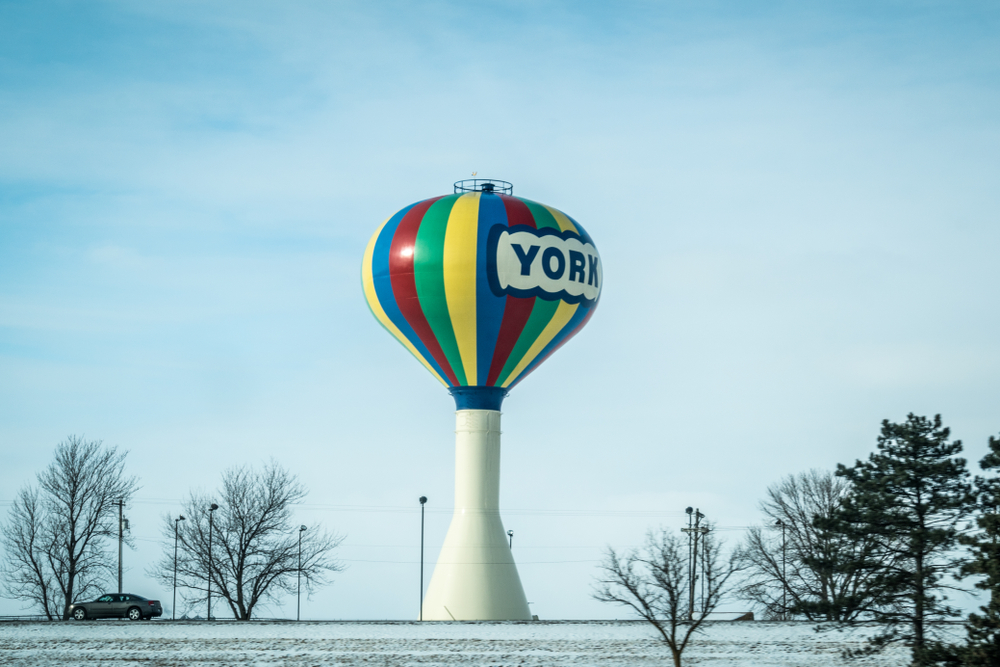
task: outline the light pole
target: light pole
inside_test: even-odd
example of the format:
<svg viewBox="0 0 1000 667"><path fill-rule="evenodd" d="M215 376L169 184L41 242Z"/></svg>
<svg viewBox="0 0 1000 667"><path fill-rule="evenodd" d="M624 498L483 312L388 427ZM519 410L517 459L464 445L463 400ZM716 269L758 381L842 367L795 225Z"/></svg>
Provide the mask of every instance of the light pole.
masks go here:
<svg viewBox="0 0 1000 667"><path fill-rule="evenodd" d="M298 534L298 560L297 583L297 618L296 616L297 623L300 619L300 604L301 582L302 559L301 556L302 536L303 532L307 530L307 526L301 524Z"/></svg>
<svg viewBox="0 0 1000 667"><path fill-rule="evenodd" d="M123 564L123 534L124 528L123 505L123 498L120 498L118 504L119 510L118 561L118 593L122 594Z"/></svg>
<svg viewBox="0 0 1000 667"><path fill-rule="evenodd" d="M786 524L780 518L774 523L782 529L782 583L783 587L782 610L782 620L787 620L787 587L786 564Z"/></svg>
<svg viewBox="0 0 1000 667"><path fill-rule="evenodd" d="M180 521L186 520L183 515L180 515L175 521L175 539L174 562L173 585L172 619L172 620L176 620L176 596L177 574L178 544L178 526Z"/></svg>
<svg viewBox="0 0 1000 667"><path fill-rule="evenodd" d="M512 551L512 537L514 533L513 530L509 530L508 529L507 534L509 538L509 547Z"/></svg>
<svg viewBox="0 0 1000 667"><path fill-rule="evenodd" d="M424 566L424 532L425 510L425 505L428 500L426 496L421 496L419 500L421 507L421 536L420 559L420 601L419 620L422 621L423 584Z"/></svg>
<svg viewBox="0 0 1000 667"><path fill-rule="evenodd" d="M217 504L212 503L209 508L209 515L210 525L208 547L208 582L207 590L208 596L207 600L208 604L207 619L209 622L211 619L211 593L212 557L213 527L213 512L220 508Z"/></svg>

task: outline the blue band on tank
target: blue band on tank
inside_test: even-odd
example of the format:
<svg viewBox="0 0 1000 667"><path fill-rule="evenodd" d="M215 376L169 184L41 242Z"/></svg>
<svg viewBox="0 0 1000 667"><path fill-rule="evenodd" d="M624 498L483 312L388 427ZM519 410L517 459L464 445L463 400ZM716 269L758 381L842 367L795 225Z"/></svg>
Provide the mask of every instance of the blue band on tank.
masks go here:
<svg viewBox="0 0 1000 667"><path fill-rule="evenodd" d="M454 397L457 410L493 410L500 411L503 399L507 396L508 389L499 387L467 386L451 387L448 392Z"/></svg>

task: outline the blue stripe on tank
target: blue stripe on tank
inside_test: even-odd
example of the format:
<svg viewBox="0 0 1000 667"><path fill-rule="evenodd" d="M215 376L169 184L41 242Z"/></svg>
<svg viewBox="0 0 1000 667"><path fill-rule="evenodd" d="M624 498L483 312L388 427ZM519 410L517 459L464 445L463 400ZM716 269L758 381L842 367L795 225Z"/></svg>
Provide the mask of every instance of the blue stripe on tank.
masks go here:
<svg viewBox="0 0 1000 667"><path fill-rule="evenodd" d="M400 311L393 293L389 268L389 255L393 238L399 225L406 213L420 202L418 202L396 213L384 226L375 244L372 261L372 271L373 283L378 301L389 318L397 327L426 361L447 381L447 375L434 358Z"/></svg>
<svg viewBox="0 0 1000 667"><path fill-rule="evenodd" d="M480 196L477 238L477 282L476 287L477 375L476 384L482 386L486 385L503 318L506 301L506 297L494 294L490 287L487 272L487 247L490 230L496 225L508 226L506 209L502 200L499 196L485 192Z"/></svg>

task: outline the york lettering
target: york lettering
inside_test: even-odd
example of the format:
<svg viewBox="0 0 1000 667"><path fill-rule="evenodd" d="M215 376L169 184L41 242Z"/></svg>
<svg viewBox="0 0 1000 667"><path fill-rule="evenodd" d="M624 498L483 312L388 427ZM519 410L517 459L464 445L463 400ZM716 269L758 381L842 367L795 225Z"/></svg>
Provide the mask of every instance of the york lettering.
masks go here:
<svg viewBox="0 0 1000 667"><path fill-rule="evenodd" d="M497 295L510 294L520 297L539 295L549 299L557 298L572 303L598 300L603 276L599 256L592 243L571 232L556 232L519 227L510 228L497 226L490 234L487 262L491 288Z"/></svg>
<svg viewBox="0 0 1000 667"><path fill-rule="evenodd" d="M571 281L575 280L582 283L584 279L585 257L581 252L570 250L569 255L570 260L569 279ZM574 277L579 275L579 278Z"/></svg>
<svg viewBox="0 0 1000 667"><path fill-rule="evenodd" d="M542 265L543 270L548 277L553 280L559 280L565 272L566 262L564 255L558 248L550 247L543 252ZM553 259L555 262L553 266Z"/></svg>
<svg viewBox="0 0 1000 667"><path fill-rule="evenodd" d="M540 248L536 245L530 246L526 253L520 244L512 244L511 246L520 263L520 275L525 276L530 275L530 267Z"/></svg>
<svg viewBox="0 0 1000 667"><path fill-rule="evenodd" d="M568 254L569 258L569 272L568 279L572 281L597 286L597 257L570 250ZM558 248L550 247L544 251L541 264L544 272L551 280L558 280L563 277L567 266L565 255ZM520 265L520 276L530 276L532 265L540 249L537 245L529 246L527 252L521 244L511 244L512 249ZM587 269L589 263L589 275Z"/></svg>

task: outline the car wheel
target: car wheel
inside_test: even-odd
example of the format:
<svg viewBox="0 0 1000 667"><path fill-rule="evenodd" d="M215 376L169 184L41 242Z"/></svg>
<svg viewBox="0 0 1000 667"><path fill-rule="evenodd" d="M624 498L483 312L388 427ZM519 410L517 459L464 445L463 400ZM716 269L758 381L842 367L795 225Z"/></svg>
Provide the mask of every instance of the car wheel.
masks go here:
<svg viewBox="0 0 1000 667"><path fill-rule="evenodd" d="M137 607L133 607L128 610L127 614L127 618L131 621L137 621L142 619L141 610Z"/></svg>
<svg viewBox="0 0 1000 667"><path fill-rule="evenodd" d="M73 613L73 618L78 621L82 621L86 619L87 615L85 609L81 608L76 608Z"/></svg>

